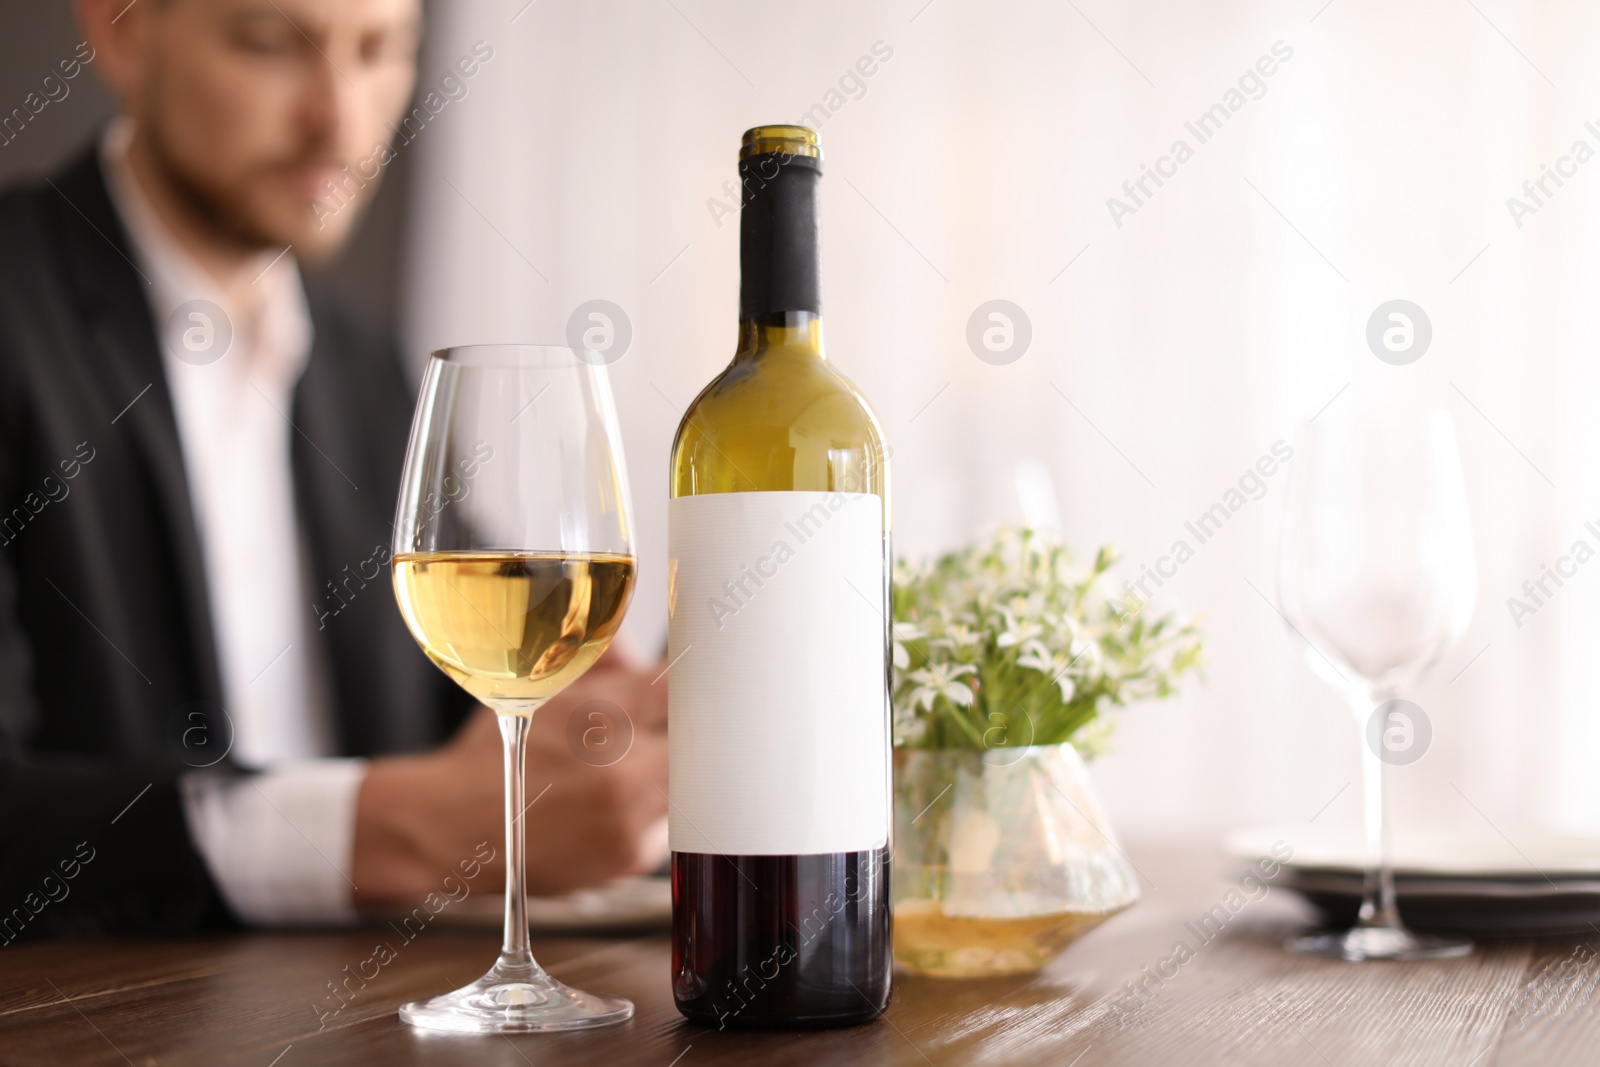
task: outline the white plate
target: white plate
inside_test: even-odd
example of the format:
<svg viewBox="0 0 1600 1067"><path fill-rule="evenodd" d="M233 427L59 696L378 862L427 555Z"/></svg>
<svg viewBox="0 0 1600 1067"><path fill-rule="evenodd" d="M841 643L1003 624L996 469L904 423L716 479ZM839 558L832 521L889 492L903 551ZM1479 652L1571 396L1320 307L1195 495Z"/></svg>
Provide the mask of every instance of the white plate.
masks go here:
<svg viewBox="0 0 1600 1067"><path fill-rule="evenodd" d="M640 876L618 879L603 886L554 897L529 897L526 903L530 929L535 934L603 933L625 931L653 931L667 928L671 921L671 887L668 878ZM496 929L503 923L503 895L496 893L474 893L468 898L441 911L438 918L452 925Z"/></svg>
<svg viewBox="0 0 1600 1067"><path fill-rule="evenodd" d="M1600 931L1600 841L1568 834L1510 829L1504 837L1492 828L1413 829L1398 832L1393 851L1398 905L1404 922L1418 930L1462 933L1480 937L1556 935ZM1304 897L1321 912L1331 928L1352 925L1363 892L1364 854L1361 837L1354 829L1286 827L1239 830L1227 836L1225 847L1232 859L1247 863L1291 849L1273 882Z"/></svg>
<svg viewBox="0 0 1600 1067"><path fill-rule="evenodd" d="M1391 832L1391 864L1397 873L1433 877L1508 880L1600 880L1600 839L1550 831L1504 827L1504 834L1488 825L1432 827L1396 823ZM1276 843L1280 857L1286 846L1292 853L1283 865L1294 869L1359 873L1365 866L1364 840L1354 827L1299 825L1239 829L1226 836L1225 848L1230 857L1247 862L1272 855Z"/></svg>

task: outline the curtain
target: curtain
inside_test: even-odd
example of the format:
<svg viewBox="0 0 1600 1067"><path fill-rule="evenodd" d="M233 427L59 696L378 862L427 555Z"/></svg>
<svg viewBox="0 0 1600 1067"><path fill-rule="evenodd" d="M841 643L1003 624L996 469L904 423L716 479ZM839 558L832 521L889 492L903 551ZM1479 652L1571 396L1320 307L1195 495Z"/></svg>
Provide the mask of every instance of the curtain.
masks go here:
<svg viewBox="0 0 1600 1067"><path fill-rule="evenodd" d="M735 333L739 230L729 193L740 132L759 123L807 121L823 136L823 278L828 356L871 398L892 444L894 548L915 556L957 547L998 522L1054 521L1084 556L1108 541L1122 551L1121 577L1136 578L1301 422L1332 406L1390 396L1451 411L1461 443L1478 550L1479 594L1473 625L1411 695L1434 725L1430 752L1392 775L1396 823L1600 826L1595 645L1600 632L1600 562L1560 564L1580 539L1600 550L1595 364L1596 213L1600 182L1600 126L1592 51L1600 10L1488 0L1401 6L1366 0L1212 4L926 0L763 4L682 0L459 0L438 5L420 78L437 103L401 150L415 153L405 308L410 349L506 340L561 342L574 311L597 299L622 308L633 336L612 371L630 464L643 578L626 627L637 656L664 643L666 455L683 408L731 356ZM1248 487L1247 502L1158 589L1155 605L1203 615L1208 677L1166 704L1128 708L1096 774L1113 817L1132 835L1192 835L1246 822L1354 822L1359 812L1357 732L1345 707L1306 667L1304 648L1274 609L1276 543L1289 464ZM1413 301L1432 324L1428 350L1405 367L1380 361L1366 343L1368 318L1392 299ZM968 327L1003 300L1022 354L982 358ZM1528 614L1508 603L1557 564L1570 573ZM455 64L489 50L469 78Z"/></svg>

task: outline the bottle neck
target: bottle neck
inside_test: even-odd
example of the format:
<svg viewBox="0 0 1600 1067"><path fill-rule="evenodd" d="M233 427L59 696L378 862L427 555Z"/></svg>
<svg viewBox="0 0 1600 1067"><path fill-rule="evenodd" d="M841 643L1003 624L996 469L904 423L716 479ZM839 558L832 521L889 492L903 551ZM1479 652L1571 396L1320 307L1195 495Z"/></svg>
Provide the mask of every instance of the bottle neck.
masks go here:
<svg viewBox="0 0 1600 1067"><path fill-rule="evenodd" d="M738 342L734 363L739 363L760 357L773 350L780 350L788 354L806 355L819 359L825 359L822 344L822 323L820 314L809 311L770 312L754 318L741 319Z"/></svg>
<svg viewBox="0 0 1600 1067"><path fill-rule="evenodd" d="M819 242L817 190L821 172L820 158L779 151L742 157L739 167L744 200L740 222L741 274L738 359L750 359L774 350L822 356L820 313Z"/></svg>

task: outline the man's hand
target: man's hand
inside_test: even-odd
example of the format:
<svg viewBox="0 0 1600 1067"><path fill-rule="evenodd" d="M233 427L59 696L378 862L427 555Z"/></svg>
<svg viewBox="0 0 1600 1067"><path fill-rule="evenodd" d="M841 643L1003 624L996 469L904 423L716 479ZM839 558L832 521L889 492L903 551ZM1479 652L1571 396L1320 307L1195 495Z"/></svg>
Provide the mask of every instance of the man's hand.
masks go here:
<svg viewBox="0 0 1600 1067"><path fill-rule="evenodd" d="M529 733L524 823L527 842L527 885L530 893L557 893L657 867L666 857L664 823L667 781L666 678L652 685L660 666L640 673L609 652L585 675L536 713ZM450 742L432 754L372 760L358 798L352 875L357 906L413 900L433 890L486 840L496 853L481 887L504 876L503 745L494 712L479 708ZM618 747L627 745L628 720L632 726L631 745L622 756Z"/></svg>

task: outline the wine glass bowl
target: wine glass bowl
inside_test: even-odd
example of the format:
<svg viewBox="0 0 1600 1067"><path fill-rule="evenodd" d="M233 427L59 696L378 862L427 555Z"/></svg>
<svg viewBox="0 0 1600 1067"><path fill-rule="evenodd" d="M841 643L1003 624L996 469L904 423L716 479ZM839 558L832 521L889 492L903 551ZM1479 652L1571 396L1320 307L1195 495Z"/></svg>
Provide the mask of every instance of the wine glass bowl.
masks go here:
<svg viewBox="0 0 1600 1067"><path fill-rule="evenodd" d="M534 712L590 668L612 640L623 618L636 578L629 499L620 433L604 366L571 348L497 344L444 349L431 357L420 390L396 513L393 576L400 611L418 644L452 680L496 712L505 748L506 853L507 873L504 938L499 958L486 976L460 990L401 1006L401 1019L425 1029L488 1033L568 1030L625 1021L634 1013L630 1001L574 990L547 975L529 949L524 894L523 818L526 735Z"/></svg>
<svg viewBox="0 0 1600 1067"><path fill-rule="evenodd" d="M1476 570L1464 487L1451 419L1444 411L1413 413L1379 409L1304 427L1291 477L1280 561L1280 592L1286 614L1320 652L1379 691L1411 684L1466 630L1475 601Z"/></svg>
<svg viewBox="0 0 1600 1067"><path fill-rule="evenodd" d="M1298 434L1280 547L1279 592L1284 617L1307 643L1309 665L1345 697L1361 731L1368 861L1364 898L1357 926L1349 932L1296 939L1289 946L1293 951L1353 960L1436 958L1470 952L1470 941L1413 935L1400 922L1388 860L1383 777L1389 761L1366 741L1369 721L1375 709L1412 685L1466 631L1476 600L1476 568L1469 513L1453 425L1447 412L1388 409L1357 410L1306 425Z"/></svg>

